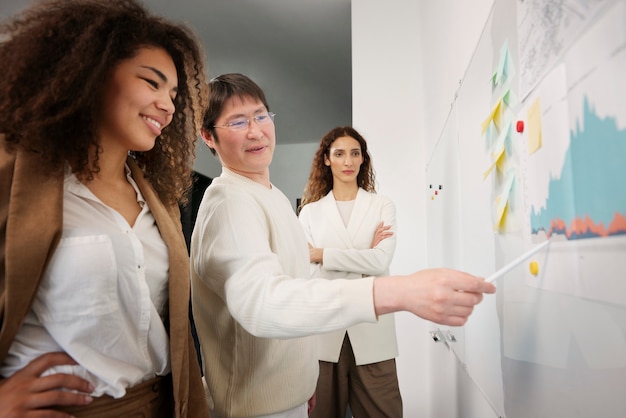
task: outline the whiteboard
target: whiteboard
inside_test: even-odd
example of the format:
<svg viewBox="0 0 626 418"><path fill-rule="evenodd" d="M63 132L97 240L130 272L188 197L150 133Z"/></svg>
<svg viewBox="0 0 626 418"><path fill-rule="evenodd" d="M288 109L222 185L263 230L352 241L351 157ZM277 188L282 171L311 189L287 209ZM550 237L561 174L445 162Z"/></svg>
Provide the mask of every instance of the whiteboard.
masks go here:
<svg viewBox="0 0 626 418"><path fill-rule="evenodd" d="M428 266L458 268L486 277L540 243L550 240L550 246L515 267L496 282L497 294L486 296L464 327L438 327L440 334L498 417L626 416L626 191L626 1L586 1L496 0L445 124L426 165L428 204Z"/></svg>

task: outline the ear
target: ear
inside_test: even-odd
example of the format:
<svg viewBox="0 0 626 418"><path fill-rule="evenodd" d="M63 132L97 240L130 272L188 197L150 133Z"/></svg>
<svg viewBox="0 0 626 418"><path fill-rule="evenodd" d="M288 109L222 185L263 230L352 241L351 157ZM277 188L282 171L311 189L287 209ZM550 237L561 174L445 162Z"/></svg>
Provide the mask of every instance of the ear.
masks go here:
<svg viewBox="0 0 626 418"><path fill-rule="evenodd" d="M324 163L326 166L330 166L330 161L326 155L324 155Z"/></svg>
<svg viewBox="0 0 626 418"><path fill-rule="evenodd" d="M214 149L214 139L212 133L209 131L201 130L201 136L203 141L210 149Z"/></svg>

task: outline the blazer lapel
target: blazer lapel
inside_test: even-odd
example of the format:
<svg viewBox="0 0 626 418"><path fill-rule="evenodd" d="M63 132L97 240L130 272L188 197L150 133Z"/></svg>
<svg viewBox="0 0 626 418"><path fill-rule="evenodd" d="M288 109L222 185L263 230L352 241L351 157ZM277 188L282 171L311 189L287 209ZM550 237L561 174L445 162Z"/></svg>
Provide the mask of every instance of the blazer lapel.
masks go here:
<svg viewBox="0 0 626 418"><path fill-rule="evenodd" d="M188 399L189 391L189 325L189 299L190 295L189 262L181 226L179 208L175 205L166 208L137 165L129 159L128 164L131 169L133 177L151 210L163 239L168 247L169 261L169 325L171 364L174 392L177 407L186 407L186 402L180 402Z"/></svg>
<svg viewBox="0 0 626 418"><path fill-rule="evenodd" d="M338 208L337 203L331 190L325 197L321 199L322 207L334 232L336 233L336 237L342 241L347 248L353 248L351 240ZM350 219L349 224L352 222Z"/></svg>
<svg viewBox="0 0 626 418"><path fill-rule="evenodd" d="M7 207L4 258L4 287L0 302L2 325L0 332L0 359L4 358L30 307L46 265L61 237L62 227L63 171L59 169L59 174L54 176L46 175L40 171L41 161L39 153L24 150L20 146L14 155L7 153L2 140L0 155L0 172L13 178L3 180L2 184L4 189L7 180L10 190L1 190L2 198L9 196L8 206L2 201L2 207ZM14 162L12 173L10 167Z"/></svg>
<svg viewBox="0 0 626 418"><path fill-rule="evenodd" d="M368 212L370 208L371 195L363 189L359 188L358 191L348 225L347 229L347 233L351 241L358 234L362 224L367 218Z"/></svg>

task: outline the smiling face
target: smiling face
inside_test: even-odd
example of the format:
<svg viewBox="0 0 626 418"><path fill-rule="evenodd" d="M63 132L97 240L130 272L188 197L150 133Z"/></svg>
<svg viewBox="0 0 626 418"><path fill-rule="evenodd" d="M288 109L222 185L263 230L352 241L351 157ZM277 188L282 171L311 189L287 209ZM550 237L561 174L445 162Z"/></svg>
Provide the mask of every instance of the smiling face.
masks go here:
<svg viewBox="0 0 626 418"><path fill-rule="evenodd" d="M135 151L147 151L153 148L156 139L171 121L175 110L173 102L177 92L177 73L176 68L169 54L162 49L145 47L139 49L134 56L119 63L114 69L105 89L98 129L100 143L105 151L120 150L120 152Z"/></svg>
<svg viewBox="0 0 626 418"><path fill-rule="evenodd" d="M339 182L349 184L353 183L356 184L361 165L363 162L363 156L360 144L357 140L349 136L342 136L333 141L329 149L329 155L324 158L325 165L330 167L333 178L333 185Z"/></svg>
<svg viewBox="0 0 626 418"><path fill-rule="evenodd" d="M215 122L215 127L211 130L203 130L202 135L206 144L217 152L222 165L230 170L269 187L269 167L271 163L275 146L275 125L271 120L263 124L256 123L253 117L269 112L263 103L248 96L240 97L236 96L227 99L219 116ZM246 128L239 130L232 129L226 126L236 119L250 119L250 122Z"/></svg>

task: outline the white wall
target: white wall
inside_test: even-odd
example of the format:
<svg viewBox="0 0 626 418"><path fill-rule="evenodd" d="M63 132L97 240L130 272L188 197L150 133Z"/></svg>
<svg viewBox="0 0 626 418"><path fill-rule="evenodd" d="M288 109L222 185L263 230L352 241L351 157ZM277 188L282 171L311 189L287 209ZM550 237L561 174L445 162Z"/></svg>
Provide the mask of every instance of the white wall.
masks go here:
<svg viewBox="0 0 626 418"><path fill-rule="evenodd" d="M352 1L353 125L368 139L379 184L379 193L389 196L396 202L399 224L398 245L391 273L403 274L426 267L427 246L426 239L426 204L425 162L444 125L459 82L463 76L491 9L492 0L465 1L461 0L420 1L390 0L383 2L376 0ZM432 324L404 313L396 315L400 353L397 361L406 417L456 417L461 414L457 407L460 398L480 404L485 403L472 387L466 389L467 379L460 379L460 389L463 393L457 394L457 362L445 346L434 343L428 334Z"/></svg>
<svg viewBox="0 0 626 418"><path fill-rule="evenodd" d="M427 267L425 163L443 127L459 83L463 77L490 11L493 0L477 0L470 2L462 0L417 1L393 0L358 0L352 2L352 55L353 125L368 139L378 180L379 193L388 195L396 202L400 227L397 250L391 272L401 274ZM406 417L456 418L460 416L486 418L490 410L463 370L457 370L458 363L450 351L430 338L431 323L401 312L397 317L399 347L398 370ZM277 145L271 172L272 181L295 203L305 184L317 143L295 145ZM218 161L202 144L198 149L196 170L210 177L218 176L221 169Z"/></svg>

